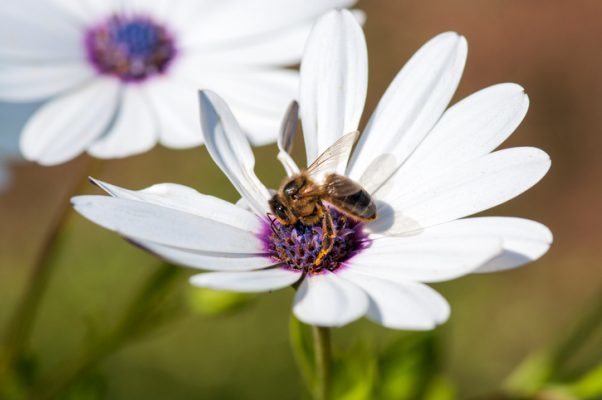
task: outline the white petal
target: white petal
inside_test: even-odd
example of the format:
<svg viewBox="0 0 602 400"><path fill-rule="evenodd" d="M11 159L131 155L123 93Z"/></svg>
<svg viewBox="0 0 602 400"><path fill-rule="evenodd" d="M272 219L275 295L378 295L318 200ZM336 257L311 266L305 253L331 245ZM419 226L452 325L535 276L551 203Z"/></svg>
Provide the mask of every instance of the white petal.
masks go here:
<svg viewBox="0 0 602 400"><path fill-rule="evenodd" d="M548 250L553 240L552 234L547 227L537 222L521 218L503 217L479 217L458 220L432 227L426 230L425 234L432 238L441 237L452 237L472 243L473 236L483 236L496 237L502 240L502 253L480 267L473 272L490 272L519 267L540 257Z"/></svg>
<svg viewBox="0 0 602 400"><path fill-rule="evenodd" d="M122 9L120 5L120 0L104 0L100 1L94 0L49 0L66 13L70 15L73 19L83 25L87 25L99 22L99 18L108 17L111 13L111 11L118 11Z"/></svg>
<svg viewBox="0 0 602 400"><path fill-rule="evenodd" d="M261 230L261 224L257 217L249 211L217 198L201 194L195 190L188 187L176 184L158 184L140 191L133 191L125 189L91 178L94 184L113 196L126 199L143 201L204 217L211 218L222 223L252 231ZM270 266L275 264L275 262L259 252L253 253L221 253L193 250L163 245L147 241L131 240L138 246L171 262L185 266L204 269L224 271L233 270L251 270ZM261 253L265 252L261 248Z"/></svg>
<svg viewBox="0 0 602 400"><path fill-rule="evenodd" d="M237 227L220 222L207 217L203 217L154 204L140 201L104 196L80 196L72 199L75 210L92 221L108 229L135 240L149 241L175 247L197 250L219 252L250 253L260 253L263 249L263 244L256 233L247 230L245 226Z"/></svg>
<svg viewBox="0 0 602 400"><path fill-rule="evenodd" d="M414 171L419 171L423 174L432 171L449 168L456 164L480 157L492 151L502 143L518 126L526 114L529 104L529 100L522 87L511 83L505 83L492 86L479 91L464 99L448 109L422 143L403 166L404 172L410 174Z"/></svg>
<svg viewBox="0 0 602 400"><path fill-rule="evenodd" d="M243 132L226 104L219 96L209 91L201 91L199 95L203 133L205 136L206 146L213 159L239 192L248 202L257 215L262 216L268 211L269 192L256 176L253 169L255 161L251 148Z"/></svg>
<svg viewBox="0 0 602 400"><path fill-rule="evenodd" d="M99 19L110 17L119 12L125 12L127 5L126 3L131 2L131 0L104 0L100 1L96 0L70 0L81 3L92 20L92 21L97 23ZM147 3L155 3L161 0L154 0ZM59 0L63 2L67 0Z"/></svg>
<svg viewBox="0 0 602 400"><path fill-rule="evenodd" d="M100 158L115 158L126 157L135 154L141 153L152 148L156 142L156 128L153 117L148 105L139 88L135 86L125 88L121 104L116 120L113 125L105 135L97 140L88 150L91 155Z"/></svg>
<svg viewBox="0 0 602 400"><path fill-rule="evenodd" d="M128 0L124 2L123 0L112 0L115 1L121 1L125 9L132 15L138 15L142 14L167 22L173 22L173 26L177 24L178 20L173 17L180 13L180 12L189 11L189 15L192 8L199 12L202 8L208 6L210 0L181 1L165 0L155 0L151 1L145 0ZM170 29L177 29L177 27L170 27Z"/></svg>
<svg viewBox="0 0 602 400"><path fill-rule="evenodd" d="M228 64L208 67L187 57L177 65L173 72L179 81L185 82L194 87L212 91L219 94L226 102L234 114L243 129L249 136L253 144L262 145L276 141L279 125L284 112L291 101L297 98L299 81L297 72L292 70L269 68L233 68Z"/></svg>
<svg viewBox="0 0 602 400"><path fill-rule="evenodd" d="M347 10L329 12L317 22L308 40L301 67L300 105L308 164L312 162L325 150L344 134L357 130L363 109L367 90L368 68L366 43L361 27L353 15Z"/></svg>
<svg viewBox="0 0 602 400"><path fill-rule="evenodd" d="M295 297L293 312L299 320L312 325L333 327L347 324L365 315L368 308L368 299L364 292L353 284L341 279L333 273L327 272L322 274L309 276L302 282Z"/></svg>
<svg viewBox="0 0 602 400"><path fill-rule="evenodd" d="M54 61L63 62L68 61L85 60L85 52L82 43L83 28L80 24L74 23L63 9L46 1L30 0L24 0L17 3L4 3L0 10L0 59L4 63L27 62L46 63Z"/></svg>
<svg viewBox="0 0 602 400"><path fill-rule="evenodd" d="M74 158L87 148L92 141L101 135L110 122L116 109L119 86L116 80L98 78L97 80L80 89L62 96L46 104L35 113L25 126L21 138L20 148L25 158L46 165L58 164Z"/></svg>
<svg viewBox="0 0 602 400"><path fill-rule="evenodd" d="M225 73L210 72L207 78L207 82L199 81L204 89L209 89L218 93L227 100L228 104L232 103L243 105L253 110L274 117L279 123L289 103L298 97L299 74L295 71L283 69L258 69L253 70L229 71Z"/></svg>
<svg viewBox="0 0 602 400"><path fill-rule="evenodd" d="M246 134L254 145L262 145L275 142L282 115L291 101L297 98L299 79L297 72L283 69L241 70L224 70L222 65L221 71L207 70L198 67L187 71L182 68L178 70L179 79L186 79L193 86L218 93L226 102L236 117Z"/></svg>
<svg viewBox="0 0 602 400"><path fill-rule="evenodd" d="M33 66L23 65L13 65L6 67L0 67L0 99L5 101L18 102L23 102L38 101L65 91L83 83L88 80L94 77L94 73L90 67L82 63L72 63L64 64L50 63L47 65L37 65Z"/></svg>
<svg viewBox="0 0 602 400"><path fill-rule="evenodd" d="M282 268L274 268L259 271L239 272L213 272L194 275L190 279L190 283L195 286L221 290L244 292L262 292L280 289L287 287L298 281L301 276L299 272L289 270Z"/></svg>
<svg viewBox="0 0 602 400"><path fill-rule="evenodd" d="M157 184L139 191L132 191L91 178L92 182L111 195L119 198L142 201L161 206L207 218L232 226L254 232L262 229L261 220L252 213L224 200L211 196L202 194L192 188L178 184L168 183Z"/></svg>
<svg viewBox="0 0 602 400"><path fill-rule="evenodd" d="M292 65L297 64L301 58L303 50L314 21L310 21L283 29L276 34L254 39L250 42L246 41L237 41L231 44L211 47L205 49L201 46L189 45L190 53L198 52L198 56L192 55L205 65L217 66L222 65L255 65L259 66ZM201 47L198 51L196 47Z"/></svg>
<svg viewBox="0 0 602 400"><path fill-rule="evenodd" d="M299 173L300 169L299 168L292 157L285 151L279 150L277 157L283 166L288 177Z"/></svg>
<svg viewBox="0 0 602 400"><path fill-rule="evenodd" d="M401 171L392 178L395 182L395 188L385 199L392 208L379 208L379 218L368 226L372 231L390 234L406 232L435 225L474 214L488 209L512 199L527 190L541 179L551 166L549 156L544 152L535 148L524 147L501 150L457 166L448 170L444 169L435 174L425 175L418 173L408 176Z"/></svg>
<svg viewBox="0 0 602 400"><path fill-rule="evenodd" d="M254 41L279 35L281 31L300 22L313 20L327 11L334 8L344 8L354 4L356 0L306 0L302 1L294 0L255 0L247 1L219 2L219 6L212 7L197 15L197 20L193 29L186 33L184 45L188 46L192 44L205 44L218 46L239 41ZM196 15L191 11L192 16Z"/></svg>
<svg viewBox="0 0 602 400"><path fill-rule="evenodd" d="M453 231L439 238L431 238L427 229L426 233L419 233L413 236L403 237L387 237L374 239L369 247L363 250L346 263L349 269L369 275L397 282L417 281L422 282L436 282L450 280L474 272L477 268L501 253L501 240L493 236L480 235L476 233L470 236L454 237Z"/></svg>
<svg viewBox="0 0 602 400"><path fill-rule="evenodd" d="M168 261L182 266L201 269L217 271L249 271L269 267L278 264L267 256L263 255L248 253L220 253L185 249L157 244L152 242L131 240L131 242L145 250L158 256Z"/></svg>
<svg viewBox="0 0 602 400"><path fill-rule="evenodd" d="M281 124L277 141L278 153L277 157L283 166L288 177L301 171L289 153L292 149L294 143L294 139L298 129L299 115L298 117L299 108L298 104L295 100L289 106L286 111Z"/></svg>
<svg viewBox="0 0 602 400"><path fill-rule="evenodd" d="M453 32L447 32L439 35L427 42L407 63L400 71L385 93L370 119L357 147L349 167L351 178L358 180L374 160L385 154L392 154L395 159L394 168L398 167L408 158L438 120L449 103L458 85L465 63L467 52L466 39ZM390 172L381 176L383 180L390 176Z"/></svg>
<svg viewBox="0 0 602 400"><path fill-rule="evenodd" d="M175 1L171 0L127 0L125 7L130 15L144 15L152 17L154 20L165 25L176 39L180 53L188 52L191 43L204 43L212 37L198 37L199 33L203 35L206 20L213 20L223 7L224 2L211 0L196 0L192 1L180 0Z"/></svg>
<svg viewBox="0 0 602 400"><path fill-rule="evenodd" d="M157 78L144 87L152 106L152 111L155 113L159 127L159 139L161 144L167 147L176 149L187 148L198 146L203 143L203 137L201 133L199 122L199 112L196 106L197 102L197 92L194 86L180 83L168 78Z"/></svg>
<svg viewBox="0 0 602 400"><path fill-rule="evenodd" d="M236 206L248 211L252 212L253 211L250 206L246 199L243 197L241 197L235 204Z"/></svg>
<svg viewBox="0 0 602 400"><path fill-rule="evenodd" d="M357 285L367 292L370 299L370 306L367 314L368 318L388 328L410 330L429 330L449 319L450 309L448 303L441 295L431 288L423 284L414 282L395 283L362 274L347 269L343 269L337 274Z"/></svg>
<svg viewBox="0 0 602 400"><path fill-rule="evenodd" d="M279 126L279 118L272 112L268 113L263 110L256 109L240 102L228 103L233 113L240 122L240 127L247 136L250 143L254 146L262 146L274 143L277 139L277 134Z"/></svg>
<svg viewBox="0 0 602 400"><path fill-rule="evenodd" d="M298 64L301 59L308 37L315 22L313 18L299 23L289 24L285 27L272 34L261 35L216 45L198 43L200 37L193 35L185 35L185 38L191 37L191 44L186 47L187 57L193 57L195 61L206 66L217 67L226 65L231 66L241 65L256 66L281 66ZM354 15L360 24L364 24L365 18L364 13L358 10L352 10ZM199 25L197 21L194 22Z"/></svg>

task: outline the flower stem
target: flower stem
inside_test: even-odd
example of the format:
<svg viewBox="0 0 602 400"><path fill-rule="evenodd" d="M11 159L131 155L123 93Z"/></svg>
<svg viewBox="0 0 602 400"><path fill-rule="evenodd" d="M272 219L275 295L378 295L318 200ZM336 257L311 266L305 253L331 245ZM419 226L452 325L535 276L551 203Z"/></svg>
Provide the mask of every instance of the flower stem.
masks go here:
<svg viewBox="0 0 602 400"><path fill-rule="evenodd" d="M65 221L71 210L69 197L77 193L86 181L91 168L96 166L94 160L88 160L89 168L81 168L86 172L83 177L72 180L72 184L67 191L67 196L61 203L60 209L55 215L51 223L45 240L35 259L32 271L21 298L12 317L8 323L5 338L0 353L0 384L3 378L21 358L26 350L38 309L55 267L57 257L61 249L60 241Z"/></svg>
<svg viewBox="0 0 602 400"><path fill-rule="evenodd" d="M331 369L332 365L330 332L329 328L316 326L312 326L312 332L315 355L316 378L315 385L315 391L314 396L316 400L330 400L331 380Z"/></svg>
<svg viewBox="0 0 602 400"><path fill-rule="evenodd" d="M575 327L557 346L553 354L556 366L562 366L568 363L569 359L583 346L587 343L591 336L597 331L598 327L602 325L602 292L598 292L590 309L585 312L585 316L578 322Z"/></svg>

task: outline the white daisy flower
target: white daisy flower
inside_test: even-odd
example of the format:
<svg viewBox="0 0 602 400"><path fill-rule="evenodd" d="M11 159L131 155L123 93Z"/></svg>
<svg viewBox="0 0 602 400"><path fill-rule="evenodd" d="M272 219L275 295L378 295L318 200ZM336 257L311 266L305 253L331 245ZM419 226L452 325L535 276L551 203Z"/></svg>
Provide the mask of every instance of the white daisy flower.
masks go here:
<svg viewBox="0 0 602 400"><path fill-rule="evenodd" d="M298 90L298 72L282 67L299 63L307 36L316 18L330 9L352 6L357 0L231 0L227 1L191 0L23 0L2 6L0 12L0 101L27 102L50 98L49 102L39 109L24 128L21 139L21 150L25 158L46 165L57 164L70 160L85 151L98 158L124 157L149 150L158 141L169 148L186 148L202 144L202 136L199 132L196 92L199 88L216 90L227 99L253 143L259 145L275 141L280 117Z"/></svg>
<svg viewBox="0 0 602 400"><path fill-rule="evenodd" d="M526 219L503 217L463 218L501 204L527 190L544 176L550 165L549 157L537 148L515 148L493 151L522 121L529 103L522 88L514 84L496 85L479 91L446 110L461 77L467 50L466 40L455 33L442 33L423 46L401 70L379 104L348 163L354 135L345 133L357 130L366 95L367 79L367 50L361 28L347 11L334 11L320 19L309 38L301 69L301 111L307 156L313 180L332 173L344 174L363 185L377 206L377 218L372 222L361 222L327 204L336 229L331 250L321 256L325 237L322 223L285 225L268 214L285 215L268 205L272 195L254 174L254 157L246 137L226 103L213 92L200 92L202 122L210 154L243 198L235 205L175 184L161 184L135 192L97 181L99 186L113 196L81 196L73 199L74 208L87 218L126 237L146 249L176 264L215 271L192 276L192 285L232 291L260 292L298 285L292 310L298 319L312 325L341 326L364 316L391 329L431 329L448 318L450 310L445 299L425 283L444 281L475 272L488 272L517 267L544 254L552 242L551 232L543 225ZM292 179L299 169L287 153L295 119L284 120L279 156Z"/></svg>

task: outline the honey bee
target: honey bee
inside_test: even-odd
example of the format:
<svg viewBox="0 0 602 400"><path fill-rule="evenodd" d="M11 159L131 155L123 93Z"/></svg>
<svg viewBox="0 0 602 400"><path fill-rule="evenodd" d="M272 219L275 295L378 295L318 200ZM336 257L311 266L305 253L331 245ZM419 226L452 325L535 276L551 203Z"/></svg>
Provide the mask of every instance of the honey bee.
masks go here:
<svg viewBox="0 0 602 400"><path fill-rule="evenodd" d="M284 180L279 189L268 202L272 213L279 222L284 225L291 225L299 222L305 225L315 225L321 221L323 234L322 239L322 247L315 261L315 265L320 265L325 256L332 250L337 233L329 208L323 203L326 202L342 213L353 219L364 222L376 219L376 207L369 193L354 181L344 176L332 172L339 162L349 157L351 149L359 136L359 132L353 132L343 136L316 159L307 169L291 175ZM294 103L289 109L288 115L283 124L281 137L286 145L285 150L289 153L292 146L291 130L296 128L296 109Z"/></svg>

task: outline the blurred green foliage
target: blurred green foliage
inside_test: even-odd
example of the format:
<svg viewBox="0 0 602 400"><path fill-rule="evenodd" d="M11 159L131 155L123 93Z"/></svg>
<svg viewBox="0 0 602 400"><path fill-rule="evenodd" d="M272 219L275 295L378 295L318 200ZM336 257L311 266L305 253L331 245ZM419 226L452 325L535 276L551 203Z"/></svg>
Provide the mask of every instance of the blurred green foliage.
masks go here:
<svg viewBox="0 0 602 400"><path fill-rule="evenodd" d="M563 389L578 399L597 399L602 398L602 363L575 381L565 386Z"/></svg>
<svg viewBox="0 0 602 400"><path fill-rule="evenodd" d="M401 336L386 349L382 353L379 360L379 375L378 398L407 400L425 398L433 382L440 372L442 365L442 357L435 332L427 332Z"/></svg>
<svg viewBox="0 0 602 400"><path fill-rule="evenodd" d="M191 287L188 291L188 303L190 310L194 313L198 313L202 315L217 316L222 314L235 312L250 304L257 296L243 293L220 291L203 288Z"/></svg>
<svg viewBox="0 0 602 400"><path fill-rule="evenodd" d="M562 396L573 399L593 399L602 398L602 373L600 363L602 359L602 350L597 348L593 358L582 359L575 365L574 360L576 355L588 348L590 343L602 329L602 292L593 301L590 309L569 329L557 338L555 344L528 356L522 363L517 366L506 382L505 389L510 395L521 398L527 398L541 396L543 392L548 395Z"/></svg>
<svg viewBox="0 0 602 400"><path fill-rule="evenodd" d="M359 400L370 399L393 400L412 400L416 399L433 400L450 400L455 398L455 388L449 379L442 374L443 359L441 346L438 342L437 333L431 332L421 332L417 333L400 333L395 340L381 350L377 350L374 345L359 337L348 346L334 345L333 352L332 398L339 400ZM297 361L310 393L314 392L316 384L315 349L309 325L300 322L291 316L290 324L291 342Z"/></svg>
<svg viewBox="0 0 602 400"><path fill-rule="evenodd" d="M364 341L360 339L346 349L334 348L333 377L333 398L345 400L354 400L375 398L375 389L378 384L377 379L377 361L374 355L374 349Z"/></svg>

